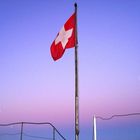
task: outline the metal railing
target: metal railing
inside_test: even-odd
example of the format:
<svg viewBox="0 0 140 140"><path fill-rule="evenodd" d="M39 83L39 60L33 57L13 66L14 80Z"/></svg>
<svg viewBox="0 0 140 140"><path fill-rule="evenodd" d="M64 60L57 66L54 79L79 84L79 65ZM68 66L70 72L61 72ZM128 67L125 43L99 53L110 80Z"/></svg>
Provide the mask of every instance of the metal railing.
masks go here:
<svg viewBox="0 0 140 140"><path fill-rule="evenodd" d="M48 139L44 137L40 137L29 135L25 133L24 132L24 126L27 125L48 125L52 127L52 138L50 139L55 140L56 140L56 134L58 134L62 140L66 140L64 137L56 128L52 123L46 122L37 123L33 122L16 122L14 123L4 124L0 124L0 127L6 127L11 126L18 125L22 126L20 128L20 133L10 134L6 133L4 134L0 134L0 136L3 135L20 135L20 140L23 140L23 135L30 137L38 138L42 139L40 138L44 139Z"/></svg>
<svg viewBox="0 0 140 140"><path fill-rule="evenodd" d="M97 124L98 126L97 121L100 120L105 122L114 121L112 120L116 118L117 120L118 118L123 119L121 118L127 119L124 117L128 117L126 118L130 117L135 116L133 117L140 116L140 112L134 112L136 113L132 113L120 114L115 114L109 117L95 116L94 114L93 119L93 129L92 138L93 140L97 140L97 135L96 137L97 133L97 129L96 126ZM121 130L122 132L122 129Z"/></svg>
<svg viewBox="0 0 140 140"><path fill-rule="evenodd" d="M105 118L100 116L96 116L97 119L104 120L110 120L116 117L123 117L134 116L138 116L139 115L140 117L140 113L138 112L134 113L130 113L124 114L117 114L110 116L112 117Z"/></svg>

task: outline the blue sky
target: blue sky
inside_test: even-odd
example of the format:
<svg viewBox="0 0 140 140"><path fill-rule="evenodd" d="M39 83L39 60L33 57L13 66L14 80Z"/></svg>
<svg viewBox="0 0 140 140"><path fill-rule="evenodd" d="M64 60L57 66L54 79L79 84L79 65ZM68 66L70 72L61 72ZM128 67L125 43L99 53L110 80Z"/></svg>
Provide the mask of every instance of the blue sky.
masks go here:
<svg viewBox="0 0 140 140"><path fill-rule="evenodd" d="M74 10L74 1L38 0L26 0L22 1L14 0L0 0L0 66L0 123L18 121L48 121L54 123L63 132L67 129L66 137L70 137L70 133L73 134L74 118L74 49L67 50L60 61L54 62L50 54L50 46L58 32L66 21L72 14ZM140 38L140 0L98 0L100 1L94 0L83 1L77 0L78 6L78 15L79 61L79 84L80 106L80 118L81 134L84 138L85 127L87 133L90 139L92 135L92 119L93 115L110 116L113 114L121 114L131 112L140 112L140 105L139 101L140 95L140 56ZM139 118L135 119L139 122ZM135 140L137 140L140 136L138 136Z"/></svg>

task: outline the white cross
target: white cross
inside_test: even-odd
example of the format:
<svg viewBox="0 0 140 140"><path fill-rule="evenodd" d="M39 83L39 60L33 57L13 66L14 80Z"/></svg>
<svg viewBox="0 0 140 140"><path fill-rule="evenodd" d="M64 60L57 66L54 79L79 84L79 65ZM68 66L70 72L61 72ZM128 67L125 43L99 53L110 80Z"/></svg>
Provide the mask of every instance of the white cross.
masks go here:
<svg viewBox="0 0 140 140"><path fill-rule="evenodd" d="M55 45L59 43L60 41L64 50L66 45L68 41L68 40L72 35L72 33L73 29L70 29L66 31L64 27L65 26L63 26L60 31L59 34L55 40Z"/></svg>

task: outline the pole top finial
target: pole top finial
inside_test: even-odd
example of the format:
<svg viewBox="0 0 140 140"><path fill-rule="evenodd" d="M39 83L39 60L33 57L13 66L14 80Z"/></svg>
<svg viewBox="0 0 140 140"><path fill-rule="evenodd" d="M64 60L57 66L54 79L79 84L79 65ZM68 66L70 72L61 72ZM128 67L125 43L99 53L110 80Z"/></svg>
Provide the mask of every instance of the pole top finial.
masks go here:
<svg viewBox="0 0 140 140"><path fill-rule="evenodd" d="M77 9L77 3L75 1L74 5Z"/></svg>

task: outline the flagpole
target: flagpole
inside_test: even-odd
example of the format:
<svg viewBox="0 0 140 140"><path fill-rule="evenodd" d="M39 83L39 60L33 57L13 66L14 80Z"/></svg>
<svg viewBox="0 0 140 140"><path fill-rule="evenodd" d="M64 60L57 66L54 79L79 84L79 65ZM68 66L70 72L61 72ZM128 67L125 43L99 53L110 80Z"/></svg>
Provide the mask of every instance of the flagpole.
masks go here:
<svg viewBox="0 0 140 140"><path fill-rule="evenodd" d="M97 140L97 134L96 121L96 117L94 115L93 120L93 140Z"/></svg>
<svg viewBox="0 0 140 140"><path fill-rule="evenodd" d="M76 16L75 15L76 20L75 18L76 23L75 34L75 40L76 38L75 43L76 41L75 50L75 140L79 140L79 102L78 87L78 43L77 28L77 3L74 4L75 8L75 12Z"/></svg>

